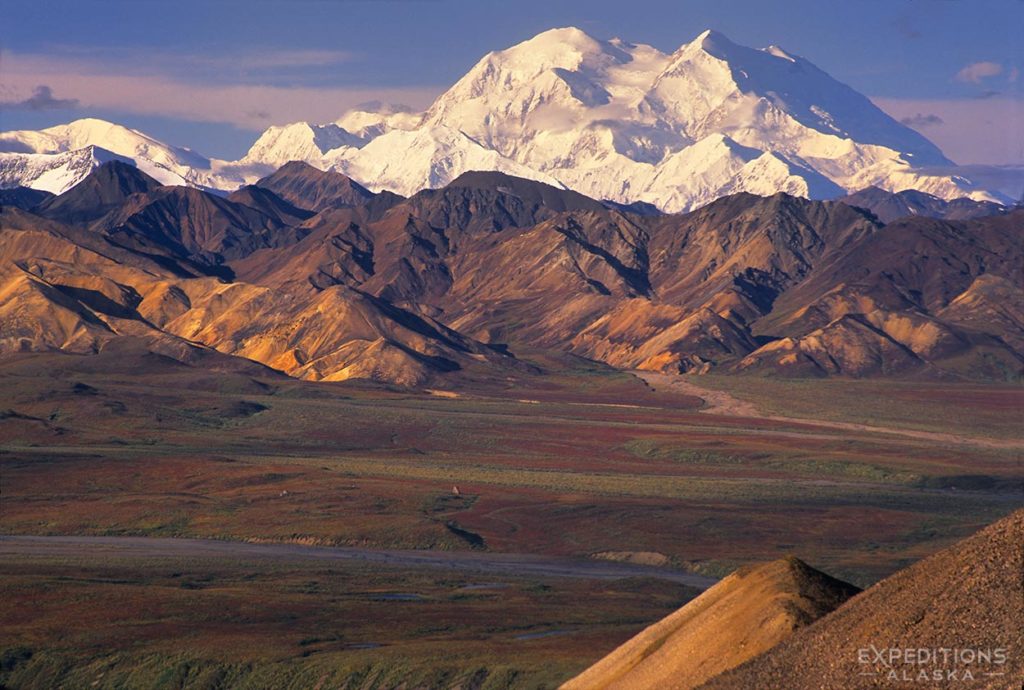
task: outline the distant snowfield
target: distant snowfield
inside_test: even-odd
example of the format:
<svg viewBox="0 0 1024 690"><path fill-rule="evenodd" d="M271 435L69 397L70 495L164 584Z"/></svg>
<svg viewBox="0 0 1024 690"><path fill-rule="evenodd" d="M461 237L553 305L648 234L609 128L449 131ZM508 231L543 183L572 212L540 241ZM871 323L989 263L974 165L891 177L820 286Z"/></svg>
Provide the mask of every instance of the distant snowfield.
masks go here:
<svg viewBox="0 0 1024 690"><path fill-rule="evenodd" d="M1024 191L1024 168L957 167L923 136L894 120L856 91L837 81L805 59L775 46L760 50L740 46L709 30L671 54L616 39L601 42L574 28L550 30L506 50L489 53L422 114L388 109L351 111L328 124L296 123L268 128L238 162L210 159L188 149L167 145L143 133L97 119L85 119L43 130L0 133L0 187L23 186L59 193L78 183L94 166L115 157L126 158L163 183L227 191L252 182L294 159L342 172L376 192L385 189L404 195L443 186L467 170L494 170L576 190L594 198L626 203L644 201L670 212L690 210L724 195L744 191L767 196L779 191L810 198L831 198L871 186L893 191L916 189L947 199L962 197L1002 202L1019 199Z"/></svg>

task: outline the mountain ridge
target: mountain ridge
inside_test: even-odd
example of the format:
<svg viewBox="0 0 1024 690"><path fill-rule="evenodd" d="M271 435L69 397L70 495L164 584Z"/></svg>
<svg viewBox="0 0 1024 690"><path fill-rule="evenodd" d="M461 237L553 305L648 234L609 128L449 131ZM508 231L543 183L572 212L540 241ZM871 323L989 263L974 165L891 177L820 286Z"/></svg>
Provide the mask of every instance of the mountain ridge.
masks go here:
<svg viewBox="0 0 1024 690"><path fill-rule="evenodd" d="M779 193L766 197L745 193L723 197L691 213L646 215L623 211L570 190L496 172L468 172L440 190L423 190L407 199L368 192L340 174L293 162L266 183L313 209L301 208L264 187L247 187L225 198L189 187L161 185L130 165L114 162L97 169L82 184L28 212L4 208L5 223L24 230L10 233L0 257L15 294L36 294L23 316L59 308L64 316L26 337L24 348L62 349L68 333L84 328L95 343L146 329L153 339L182 338L304 377L324 378L366 375L413 386L464 369L494 370L528 366L514 357L519 349L560 351L619 367L674 373L732 372L800 376L913 376L1011 379L1024 373L1024 313L1014 307L1021 299L1024 210L957 221L913 216L885 225L872 213L840 201L814 201ZM75 250L113 258L77 266ZM42 268L26 278L26 265Z"/></svg>
<svg viewBox="0 0 1024 690"><path fill-rule="evenodd" d="M864 97L804 59L773 45L759 51L739 45L710 29L668 54L646 45L593 38L575 27L549 30L509 48L488 53L422 113L383 107L351 111L324 125L301 122L269 127L241 160L229 161L207 158L188 149L166 145L141 132L91 118L42 130L0 133L0 186L28 186L60 194L101 162L85 148L93 146L130 160L160 182L229 191L256 182L292 160L345 174L369 190L409 196L425 188L441 188L468 170L494 170L567 188L618 204L648 203L668 212L691 210L722 196L743 191L766 195L779 191L817 199L839 197L874 185L892 192L914 189L948 200L961 197L1008 203L1009 199L970 182L969 170L958 172L936 147L918 133L893 120Z"/></svg>

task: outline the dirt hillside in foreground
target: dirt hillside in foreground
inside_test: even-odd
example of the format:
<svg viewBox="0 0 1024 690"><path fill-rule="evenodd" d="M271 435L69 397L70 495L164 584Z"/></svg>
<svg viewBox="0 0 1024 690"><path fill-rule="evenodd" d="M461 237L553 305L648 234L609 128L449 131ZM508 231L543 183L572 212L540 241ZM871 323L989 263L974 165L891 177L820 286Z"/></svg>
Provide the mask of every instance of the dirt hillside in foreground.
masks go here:
<svg viewBox="0 0 1024 690"><path fill-rule="evenodd" d="M563 690L595 690L599 688L622 690L692 688L774 646L792 634L793 630L805 626L834 609L857 591L855 587L819 572L794 557L739 570L673 614L644 630L578 676L563 685Z"/></svg>
<svg viewBox="0 0 1024 690"><path fill-rule="evenodd" d="M707 683L704 687L730 690L743 688L802 690L877 688L1019 688L1024 674L1024 510L1020 510L965 540L883 580L814 625L800 631L764 655ZM956 663L878 663L872 646L888 654L891 649L948 649L971 650ZM980 650L997 659L1002 648L1006 663L962 663ZM958 680L921 678L921 672L946 674L956 671ZM859 661L860 650L865 648L866 663ZM964 679L968 669L974 680Z"/></svg>

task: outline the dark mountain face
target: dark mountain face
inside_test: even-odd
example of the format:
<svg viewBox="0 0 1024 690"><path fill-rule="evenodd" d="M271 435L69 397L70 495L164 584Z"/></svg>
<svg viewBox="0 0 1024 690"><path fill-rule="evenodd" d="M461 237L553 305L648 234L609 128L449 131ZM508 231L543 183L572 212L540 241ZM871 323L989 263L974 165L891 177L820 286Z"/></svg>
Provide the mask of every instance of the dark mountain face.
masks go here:
<svg viewBox="0 0 1024 690"><path fill-rule="evenodd" d="M23 187L16 187L8 189L0 189L0 208L9 207L24 210L31 210L46 201L56 196L49 192Z"/></svg>
<svg viewBox="0 0 1024 690"><path fill-rule="evenodd" d="M17 266L20 270L29 270L32 265L49 262L61 262L71 266L82 263L74 255L79 250L105 257L113 265L158 274L165 274L184 279L205 276L205 270L180 255L158 248L151 252L139 252L123 247L104 234L95 232L85 227L60 223L13 207L0 208L0 227L6 232L4 245L11 250L10 256L4 251L4 257L18 261ZM31 254L31 261L24 261L17 258L19 254Z"/></svg>
<svg viewBox="0 0 1024 690"><path fill-rule="evenodd" d="M875 299L887 308L913 307L929 311L944 308L982 274L998 275L1024 286L1024 265L1019 260L1021 252L1021 231L1024 226L1024 209L1005 216L986 217L975 221L947 221L918 217L901 219L851 245L787 296L785 302L794 306L807 304L813 296L835 293L839 289L856 290Z"/></svg>
<svg viewBox="0 0 1024 690"><path fill-rule="evenodd" d="M147 193L134 194L124 203L93 223L92 227L124 246L143 251L155 246L212 267L234 259L239 259L261 248L286 246L298 240L303 234L280 219L253 208L191 188L179 187L162 187Z"/></svg>
<svg viewBox="0 0 1024 690"><path fill-rule="evenodd" d="M303 162L293 161L283 166L274 173L257 181L254 186L269 190L296 207L317 212L330 208L350 207L361 206L372 201L376 195L344 175L333 171L322 171ZM401 197L389 194L389 201Z"/></svg>
<svg viewBox="0 0 1024 690"><path fill-rule="evenodd" d="M268 189L251 185L247 185L227 196L227 200L233 203L252 208L270 217L274 218L284 225L297 225L317 214L311 211L297 207Z"/></svg>
<svg viewBox="0 0 1024 690"><path fill-rule="evenodd" d="M367 220L362 209L342 208L322 211L295 228L296 234L303 236L295 245L285 250L262 249L241 260L232 262L231 267L240 279L265 285L280 286L295 284L321 290L334 285L360 286L374 273L373 243L365 224Z"/></svg>
<svg viewBox="0 0 1024 690"><path fill-rule="evenodd" d="M876 216L881 222L886 223L909 216L916 216L952 220L964 220L1005 213L1009 211L1006 207L996 203L985 201L975 201L966 197L949 201L915 190L907 190L896 193L889 192L875 187L870 187L837 200L846 204L868 210Z"/></svg>
<svg viewBox="0 0 1024 690"><path fill-rule="evenodd" d="M603 204L573 191L559 189L548 185L495 172L466 172L441 190L423 190L411 197L402 205L410 213L436 228L455 229L470 233L493 232L512 227L528 227L566 211L606 211Z"/></svg>
<svg viewBox="0 0 1024 690"><path fill-rule="evenodd" d="M720 199L689 214L662 217L651 221L652 283L663 297L688 303L705 299L704 295L732 287L740 291L751 301L767 309L778 294L803 279L826 255L876 231L879 225L861 211L837 203L812 201L783 194L765 197L748 194L738 194Z"/></svg>
<svg viewBox="0 0 1024 690"><path fill-rule="evenodd" d="M863 375L900 372L938 364L953 374L998 378L1015 377L1024 365L1024 352L1020 348L1022 314L1019 306L1024 295L1024 256L1020 235L1024 222L1024 211L969 221L947 221L918 217L902 219L836 253L799 284L780 297L772 313L755 325L758 334L784 337L777 344L741 363L743 368L776 370L781 365L809 372Z"/></svg>
<svg viewBox="0 0 1024 690"><path fill-rule="evenodd" d="M191 363L227 360L251 371L256 361L293 376L311 380L371 379L406 386L423 385L437 376L460 376L465 369L478 370L485 376L529 369L508 355L466 337L423 314L406 311L386 301L337 283L318 290L273 289L240 281L225 282L191 269L187 261L170 256L172 247L182 248L186 233L145 246L127 246L125 233L109 236L100 229L64 225L18 209L3 208L0 217L0 355L28 351L62 351L85 355L115 351L130 343L160 361ZM201 217L195 208L178 216L186 224ZM138 245L150 239L141 234L132 238Z"/></svg>
<svg viewBox="0 0 1024 690"><path fill-rule="evenodd" d="M630 213L643 216L656 216L665 215L656 206L647 202L638 201L627 204L616 202L609 200L603 200L602 202L607 208L625 213Z"/></svg>
<svg viewBox="0 0 1024 690"><path fill-rule="evenodd" d="M110 161L98 167L81 182L63 194L39 205L35 210L39 215L66 223L79 224L94 221L126 201L133 194L150 192L157 189L161 186L159 182L139 170L135 166L119 161Z"/></svg>

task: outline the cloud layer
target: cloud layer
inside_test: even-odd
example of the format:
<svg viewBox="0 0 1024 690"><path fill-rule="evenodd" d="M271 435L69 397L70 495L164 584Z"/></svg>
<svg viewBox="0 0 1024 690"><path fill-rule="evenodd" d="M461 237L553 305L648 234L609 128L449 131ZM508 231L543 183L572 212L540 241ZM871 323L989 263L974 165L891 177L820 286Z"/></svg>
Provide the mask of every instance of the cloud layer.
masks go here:
<svg viewBox="0 0 1024 690"><path fill-rule="evenodd" d="M54 97L51 87L47 85L37 85L29 97L22 100L0 101L0 108L11 110L27 110L36 111L74 109L80 105L78 99L68 98L63 99Z"/></svg>
<svg viewBox="0 0 1024 690"><path fill-rule="evenodd" d="M0 76L0 102L6 108L38 109L79 107L84 110L103 110L170 117L193 121L227 123L241 128L258 130L270 125L305 120L317 122L331 122L353 106L373 100L407 105L417 109L425 108L442 89L427 87L323 86L304 83L301 79L283 78L291 71L307 73L318 68L335 68L352 58L348 53L329 51L278 51L251 55L205 56L150 55L140 60L98 58L90 54L72 55L66 50L54 55L3 52L3 72Z"/></svg>

